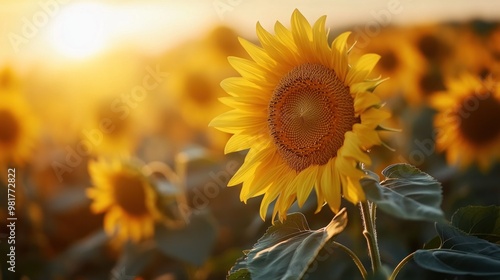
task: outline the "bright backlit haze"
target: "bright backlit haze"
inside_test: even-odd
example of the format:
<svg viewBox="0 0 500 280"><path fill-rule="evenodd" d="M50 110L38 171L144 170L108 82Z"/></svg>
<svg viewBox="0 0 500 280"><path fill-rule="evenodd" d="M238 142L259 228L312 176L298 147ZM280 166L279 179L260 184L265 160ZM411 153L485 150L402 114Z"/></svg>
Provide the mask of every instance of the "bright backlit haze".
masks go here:
<svg viewBox="0 0 500 280"><path fill-rule="evenodd" d="M77 58L84 58L100 51L107 47L108 40L110 33L107 27L109 26L106 21L110 19L111 12L110 8L98 3L77 3L62 10L59 15L55 18L51 26L51 43L54 48L62 54Z"/></svg>
<svg viewBox="0 0 500 280"><path fill-rule="evenodd" d="M467 19L475 18L490 19L500 18L500 11L497 7L497 2L489 0L477 1L429 1L395 0L371 1L360 6L360 1L339 0L334 2L321 0L306 1L286 1L282 0L270 1L259 0L253 1L202 0L180 1L103 1L95 2L74 0L70 1L43 0L39 1L0 2L0 16L2 20L0 27L0 36L5 39L0 43L0 57L13 57L24 60L45 58L48 54L71 59L78 58L83 59L91 57L106 50L127 45L146 53L158 54L188 39L195 39L217 25L227 25L249 39L255 36L255 24L258 20L266 28L271 28L276 20L287 22L292 11L297 8L310 20L326 14L328 25L342 28L355 24L365 24L371 21L377 21L377 15L386 10L390 6L397 7L400 12L390 15L390 24L401 24L428 21ZM36 32L28 37L23 35L27 22L34 23L37 15L39 20L41 15L48 18L47 23L41 26L36 25ZM23 40L14 47L11 38L13 33Z"/></svg>

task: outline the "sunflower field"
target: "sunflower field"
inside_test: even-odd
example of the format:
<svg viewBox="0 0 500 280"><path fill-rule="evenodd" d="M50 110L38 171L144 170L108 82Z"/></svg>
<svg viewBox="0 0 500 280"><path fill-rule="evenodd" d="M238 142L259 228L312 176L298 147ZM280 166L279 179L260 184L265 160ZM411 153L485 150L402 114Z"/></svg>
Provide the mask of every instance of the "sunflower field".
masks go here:
<svg viewBox="0 0 500 280"><path fill-rule="evenodd" d="M234 280L353 279L373 280L418 279L500 279L500 6L492 1L419 1L403 0L375 1L246 1L238 0L148 1L26 0L0 2L0 229L0 279Z"/></svg>

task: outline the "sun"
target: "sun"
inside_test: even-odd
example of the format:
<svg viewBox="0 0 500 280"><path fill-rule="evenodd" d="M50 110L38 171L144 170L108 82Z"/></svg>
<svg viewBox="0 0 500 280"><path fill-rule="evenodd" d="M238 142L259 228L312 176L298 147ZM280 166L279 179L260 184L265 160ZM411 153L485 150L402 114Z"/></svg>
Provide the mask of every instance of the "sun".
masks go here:
<svg viewBox="0 0 500 280"><path fill-rule="evenodd" d="M103 50L108 45L110 31L109 33L107 21L109 13L109 9L104 5L96 3L78 3L67 7L64 7L54 19L51 31L51 42L54 48L63 55L74 58L85 58L95 54Z"/></svg>

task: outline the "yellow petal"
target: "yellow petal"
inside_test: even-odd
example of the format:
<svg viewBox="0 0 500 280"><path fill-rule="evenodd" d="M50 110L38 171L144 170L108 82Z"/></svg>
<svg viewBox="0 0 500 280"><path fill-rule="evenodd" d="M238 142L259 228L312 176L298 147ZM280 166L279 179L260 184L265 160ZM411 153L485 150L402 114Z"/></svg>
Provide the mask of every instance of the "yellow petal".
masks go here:
<svg viewBox="0 0 500 280"><path fill-rule="evenodd" d="M297 52L297 48L295 44L293 36L291 31L289 30L279 22L276 22L275 27L276 38L280 38L280 39L283 44L283 45L288 46L289 49L288 49L291 54L293 53L293 58ZM283 63L283 60L279 62ZM290 61L293 62L295 61Z"/></svg>
<svg viewBox="0 0 500 280"><path fill-rule="evenodd" d="M317 183L318 166L314 165L302 171L295 179L292 183L295 187L297 191L297 196L298 206L301 208L309 196L313 188Z"/></svg>
<svg viewBox="0 0 500 280"><path fill-rule="evenodd" d="M270 158L274 155L266 148L261 149L263 150L250 149L247 155L243 164L240 168L231 179L228 184L228 186L232 186L240 183L244 181L246 176L254 176L257 164Z"/></svg>
<svg viewBox="0 0 500 280"><path fill-rule="evenodd" d="M362 201L365 201L365 195L359 183L359 178L341 177L342 181L342 185L343 195L346 199L354 204L356 204Z"/></svg>
<svg viewBox="0 0 500 280"><path fill-rule="evenodd" d="M380 98L376 95L372 93L366 92L362 92L364 93L358 93L354 100L354 104L355 112L356 112L360 113L369 108L381 104L381 102Z"/></svg>
<svg viewBox="0 0 500 280"><path fill-rule="evenodd" d="M296 195L294 194L292 195L287 197L287 196L280 195L277 199L275 206L273 210L272 220L274 224L276 214L280 213L279 214L279 217L280 221L284 221L286 218L287 212L295 200L296 199Z"/></svg>
<svg viewBox="0 0 500 280"><path fill-rule="evenodd" d="M284 64L282 63L288 64L287 60L294 60L297 54L292 51L296 48L294 44L289 44L286 37L282 38L279 36L280 40L277 39L260 25L260 23L257 23L257 35L263 47L270 56L272 58L278 62L278 64ZM279 25L277 23L275 27Z"/></svg>
<svg viewBox="0 0 500 280"><path fill-rule="evenodd" d="M272 187L274 188L269 188L267 192L265 194L263 198L260 206L260 210L259 212L262 219L264 221L267 215L267 211L270 203L275 200L281 191L281 189L277 187Z"/></svg>
<svg viewBox="0 0 500 280"><path fill-rule="evenodd" d="M344 157L348 157L358 162L361 162L366 164L369 165L371 164L371 160L367 153L361 150L359 141L360 142L356 135L356 134L351 131L349 131L345 133L345 138L344 143L341 149L342 149L342 154Z"/></svg>
<svg viewBox="0 0 500 280"><path fill-rule="evenodd" d="M346 83L349 85L360 82L364 81L368 76L371 72L380 58L380 55L376 54L366 54L359 58L356 64L351 68L347 74Z"/></svg>
<svg viewBox="0 0 500 280"><path fill-rule="evenodd" d="M348 53L347 40L351 33L352 32L344 32L334 39L331 49L332 55L332 64L334 69L338 76L345 84L348 67Z"/></svg>
<svg viewBox="0 0 500 280"><path fill-rule="evenodd" d="M370 128L364 125L360 124L355 124L353 127L353 131L357 136L360 142L360 145L366 150L371 148L372 146L381 144L381 140L378 132L372 128Z"/></svg>
<svg viewBox="0 0 500 280"><path fill-rule="evenodd" d="M389 118L391 115L390 113L382 109L372 107L365 111L360 115L361 119L361 123L365 125L370 127L374 127L378 126L381 122Z"/></svg>
<svg viewBox="0 0 500 280"><path fill-rule="evenodd" d="M249 127L261 127L262 125L267 123L267 118L265 114L258 114L250 112L235 109L224 113L218 116L212 120L209 124L209 126L219 128L234 129L239 130L243 130Z"/></svg>
<svg viewBox="0 0 500 280"><path fill-rule="evenodd" d="M276 61L271 58L265 51L264 49L257 46L242 38L239 38L240 43L254 61L259 65L269 70L276 66ZM269 74L273 74L271 71Z"/></svg>
<svg viewBox="0 0 500 280"><path fill-rule="evenodd" d="M224 152L226 154L233 152L249 149L252 146L254 137L249 135L243 134L234 134L234 135L230 137L226 144Z"/></svg>
<svg viewBox="0 0 500 280"><path fill-rule="evenodd" d="M332 159L323 167L323 175L322 173L320 184L323 195L324 193L324 198L328 204L328 205L333 212L336 213L340 210L341 198L341 184L340 179L337 172L335 172L336 166L336 159Z"/></svg>
<svg viewBox="0 0 500 280"><path fill-rule="evenodd" d="M328 32L325 31L326 20L326 16L322 16L317 20L312 28L313 30L313 43L315 43L314 49L314 53L318 58L321 64L326 65L330 65L330 58L331 52L328 43Z"/></svg>
<svg viewBox="0 0 500 280"><path fill-rule="evenodd" d="M296 9L295 9L292 15L291 24L292 34L296 45L297 45L300 52L305 55L310 54L314 54L314 50L312 48L312 31L311 27L309 23L301 13Z"/></svg>
<svg viewBox="0 0 500 280"><path fill-rule="evenodd" d="M243 58L235 57L228 57L228 60L231 65L243 77L249 80L249 81L253 81L261 83L265 81L267 76L268 72L266 71L260 66L254 62Z"/></svg>

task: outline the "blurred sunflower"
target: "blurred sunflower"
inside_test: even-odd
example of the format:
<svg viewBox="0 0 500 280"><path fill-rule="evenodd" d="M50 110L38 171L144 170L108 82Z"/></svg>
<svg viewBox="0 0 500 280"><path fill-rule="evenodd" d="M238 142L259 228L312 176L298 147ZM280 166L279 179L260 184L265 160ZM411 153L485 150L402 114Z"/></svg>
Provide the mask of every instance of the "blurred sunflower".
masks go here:
<svg viewBox="0 0 500 280"><path fill-rule="evenodd" d="M244 56L246 55L245 51L239 43L238 38L238 34L232 29L226 26L217 26L210 32L206 38L206 45L212 48L217 53L221 55L221 62L227 65L227 61L226 57L230 55L239 56Z"/></svg>
<svg viewBox="0 0 500 280"><path fill-rule="evenodd" d="M102 155L110 155L129 156L135 148L141 134L138 132L139 120L140 115L137 108L128 107L123 103L119 103L120 99L117 97L115 98L103 98L90 105L89 113L86 113L87 122L82 131L82 139L88 140L91 145L90 149L93 154Z"/></svg>
<svg viewBox="0 0 500 280"><path fill-rule="evenodd" d="M500 24L497 24L496 28L493 28L495 29L490 32L492 33L488 36L487 43L488 49L491 51L492 55L496 61L496 62L500 63Z"/></svg>
<svg viewBox="0 0 500 280"><path fill-rule="evenodd" d="M381 144L377 128L390 114L380 108L381 100L371 92L382 80L366 80L380 57L376 54L366 54L353 63L349 63L347 40L351 32L340 34L329 47L325 27L326 16L321 17L312 27L299 11L294 10L291 20L291 31L278 22L274 25L276 35L272 35L257 24L257 32L262 48L243 39L239 40L254 61L230 56L229 61L242 76L225 79L221 85L231 96L220 100L234 109L215 118L210 124L222 131L234 134L225 147L225 153L250 149L242 166L229 182L230 187L243 182L240 198L245 202L252 197L264 195L260 210L261 217L265 219L269 204L276 199L272 220L278 213L281 220L286 219L286 211L297 198L299 206L303 205L314 187L317 194L318 212L326 201L333 212L339 212L342 196L354 204L366 199L358 181L365 175L359 163L371 164L367 150L374 145Z"/></svg>
<svg viewBox="0 0 500 280"><path fill-rule="evenodd" d="M472 23L456 25L457 33L457 38L455 38L455 44L456 46L453 52L453 57L452 57L444 63L443 72L450 77L460 77L461 73L467 72L473 75L476 75L482 78L485 78L494 72L495 61L494 57L487 44L488 38L483 38L483 37Z"/></svg>
<svg viewBox="0 0 500 280"><path fill-rule="evenodd" d="M438 110L434 123L437 134L436 144L438 150L445 152L448 163L452 165L457 165L461 168L466 168L476 161L483 172L487 171L500 157L500 122L500 89L494 83L481 81L477 76L464 75L459 79L453 80L448 83L448 91L438 94L431 100L434 108Z"/></svg>
<svg viewBox="0 0 500 280"><path fill-rule="evenodd" d="M445 67L455 56L456 49L453 43L458 39L457 30L451 26L443 24L431 24L413 27L408 27L403 34L406 40L411 44L418 55L423 62L419 70L414 76L415 94L406 95L409 104L419 106L427 102L432 95L438 92L446 89L444 82L445 78Z"/></svg>
<svg viewBox="0 0 500 280"><path fill-rule="evenodd" d="M236 74L235 70L228 64L226 53L239 53L245 50L240 46L241 51L234 47L227 36L234 35L234 41L237 37L236 34L229 29L220 27L215 30L205 39L206 43L201 45L210 47L188 48L190 53L185 60L179 62L177 68L172 70L169 79L167 83L168 91L171 92L178 109L182 117L190 127L197 131L207 142L208 146L221 151L228 139L227 134L212 129L207 130L208 121L218 115L227 110L226 106L217 100L226 94L220 86L220 81Z"/></svg>
<svg viewBox="0 0 500 280"><path fill-rule="evenodd" d="M451 58L455 50L454 43L457 37L457 30L452 26L444 24L430 24L414 27L410 27L410 32L406 33L412 43L418 52L431 64L440 64Z"/></svg>
<svg viewBox="0 0 500 280"><path fill-rule="evenodd" d="M406 38L404 34L407 30L402 28L390 27L382 30L380 34L372 38L364 44L359 43L355 45L352 52L351 56L359 56L366 52L379 53L381 57L379 63L375 66L374 70L378 73L385 77L390 77L389 81L381 84L378 90L379 94L384 100L393 97L403 93L406 98L411 99L418 95L417 89L417 81L414 76L421 74L427 63ZM358 34L352 34L355 36L362 36ZM387 42L391 42L389 45Z"/></svg>
<svg viewBox="0 0 500 280"><path fill-rule="evenodd" d="M115 235L121 240L131 240L136 242L151 237L154 233L155 222L160 219L160 213L156 205L157 197L157 193L149 179L145 176L137 166L116 160L108 162L102 160L89 162L89 173L93 183L93 187L87 190L87 196L92 199L91 210L95 213L101 213L106 212L104 220L104 228L108 235Z"/></svg>
<svg viewBox="0 0 500 280"><path fill-rule="evenodd" d="M0 71L0 89L6 89L11 88L17 85L18 81L13 69L9 66L7 65L1 70Z"/></svg>
<svg viewBox="0 0 500 280"><path fill-rule="evenodd" d="M4 166L8 164L14 164L19 165L23 164L31 157L37 135L37 128L36 119L30 109L25 99L17 92L4 91L0 91L0 165Z"/></svg>

